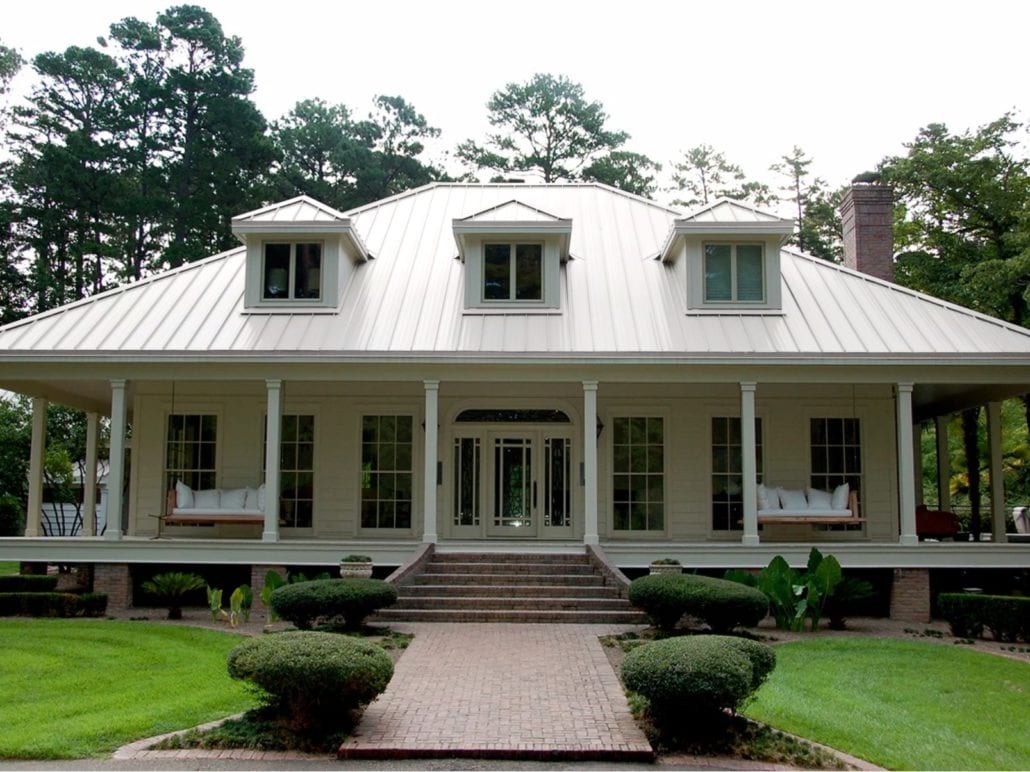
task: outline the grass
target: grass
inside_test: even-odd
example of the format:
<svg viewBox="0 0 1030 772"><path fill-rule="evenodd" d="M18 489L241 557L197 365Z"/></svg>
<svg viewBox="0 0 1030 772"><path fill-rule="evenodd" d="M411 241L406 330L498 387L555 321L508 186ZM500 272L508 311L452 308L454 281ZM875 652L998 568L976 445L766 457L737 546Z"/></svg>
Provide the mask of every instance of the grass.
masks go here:
<svg viewBox="0 0 1030 772"><path fill-rule="evenodd" d="M210 721L248 708L254 703L242 684L232 681L226 673L226 654L241 641L240 636L203 629L136 622L34 619L30 620L0 620L0 679L5 697L0 703L0 758L72 759L106 754L130 741Z"/></svg>
<svg viewBox="0 0 1030 772"><path fill-rule="evenodd" d="M915 641L861 638L836 638L796 642L776 646L778 666L744 713L778 728L832 746L890 769L1030 769L1030 713L1026 712L1030 694L1030 664L953 646Z"/></svg>
<svg viewBox="0 0 1030 772"><path fill-rule="evenodd" d="M0 576L18 575L20 571L20 563L15 561L0 561Z"/></svg>

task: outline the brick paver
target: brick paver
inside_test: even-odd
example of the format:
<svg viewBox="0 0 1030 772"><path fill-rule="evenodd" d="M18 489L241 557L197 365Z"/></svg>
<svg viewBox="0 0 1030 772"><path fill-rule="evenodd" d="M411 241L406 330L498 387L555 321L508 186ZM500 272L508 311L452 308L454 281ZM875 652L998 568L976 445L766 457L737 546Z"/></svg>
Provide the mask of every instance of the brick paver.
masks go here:
<svg viewBox="0 0 1030 772"><path fill-rule="evenodd" d="M401 659L388 689L368 707L353 736L340 748L340 758L458 757L502 758L651 759L652 748L633 719L620 684L599 643L598 636L618 628L600 625L504 624L439 624L411 625L416 637Z"/></svg>

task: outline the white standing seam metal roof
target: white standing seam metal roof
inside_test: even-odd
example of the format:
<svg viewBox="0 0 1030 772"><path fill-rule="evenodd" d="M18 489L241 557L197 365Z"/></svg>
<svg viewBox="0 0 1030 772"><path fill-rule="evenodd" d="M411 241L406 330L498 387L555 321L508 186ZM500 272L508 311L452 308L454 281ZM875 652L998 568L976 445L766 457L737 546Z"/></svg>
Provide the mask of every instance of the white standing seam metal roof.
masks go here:
<svg viewBox="0 0 1030 772"><path fill-rule="evenodd" d="M599 184L462 184L436 183L337 215L349 220L375 259L355 266L337 313L243 313L245 249L231 250L0 328L0 358L27 355L49 356L176 355L213 359L270 354L404 357L416 355L478 358L536 354L561 358L726 357L757 361L784 357L926 359L959 361L965 356L999 356L1030 360L1030 331L789 249L781 250L783 313L687 313L683 273L655 258L681 212ZM464 308L464 266L457 256L452 223L497 206L505 215L530 208L575 222L570 249L577 258L562 265L560 314L466 312ZM297 199L250 213L248 217L318 218L309 199ZM746 206L720 202L704 211L742 216Z"/></svg>

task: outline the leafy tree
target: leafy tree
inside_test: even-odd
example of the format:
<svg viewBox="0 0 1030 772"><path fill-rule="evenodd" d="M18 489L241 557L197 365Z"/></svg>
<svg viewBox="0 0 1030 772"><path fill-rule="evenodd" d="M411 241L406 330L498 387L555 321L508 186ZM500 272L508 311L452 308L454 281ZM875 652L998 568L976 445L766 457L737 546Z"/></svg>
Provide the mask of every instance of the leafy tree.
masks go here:
<svg viewBox="0 0 1030 772"><path fill-rule="evenodd" d="M592 163L582 171L582 180L599 182L644 197L652 197L657 190L657 176L662 166L641 154L629 151L615 150Z"/></svg>
<svg viewBox="0 0 1030 772"><path fill-rule="evenodd" d="M0 396L0 496L9 495L16 497L24 505L27 495L28 463L31 440L31 418L27 399L22 397L8 397Z"/></svg>
<svg viewBox="0 0 1030 772"><path fill-rule="evenodd" d="M722 152L707 144L701 144L686 151L680 161L673 166L673 179L677 192L683 195L675 200L673 204L692 208L706 205L715 200L724 197L753 202L756 206L769 206L777 201L776 195L763 183L748 180L740 167L729 162Z"/></svg>
<svg viewBox="0 0 1030 772"><path fill-rule="evenodd" d="M429 125L424 116L400 96L376 96L372 112L362 126L361 134L370 137L372 152L367 167L357 175L356 199L350 206L356 206L371 202L435 180L447 179L442 170L420 158L425 151L425 142L440 136L440 130Z"/></svg>
<svg viewBox="0 0 1030 772"><path fill-rule="evenodd" d="M537 173L546 182L600 179L616 181L639 188L647 186L646 177L656 166L644 156L625 153L622 149L629 137L628 133L607 128L608 116L600 102L587 100L583 86L564 76L537 73L526 83L510 83L493 94L487 104L490 124L498 131L488 135L483 145L470 139L459 145L456 151L458 158L475 168L493 171L501 176L523 172Z"/></svg>
<svg viewBox="0 0 1030 772"><path fill-rule="evenodd" d="M771 170L786 178L780 189L785 193L785 200L791 201L796 211L797 227L789 242L794 244L802 251L811 251L818 243L817 232L811 219L813 208L820 206L820 201L824 194L825 182L820 178L813 176L809 168L813 159L805 154L801 148L795 145L790 153L782 156L780 161L770 166Z"/></svg>
<svg viewBox="0 0 1030 772"><path fill-rule="evenodd" d="M9 91L10 83L20 70L24 62L19 52L15 49L5 45L0 40L0 99L5 98ZM6 105L0 101L0 131L5 130L6 116Z"/></svg>

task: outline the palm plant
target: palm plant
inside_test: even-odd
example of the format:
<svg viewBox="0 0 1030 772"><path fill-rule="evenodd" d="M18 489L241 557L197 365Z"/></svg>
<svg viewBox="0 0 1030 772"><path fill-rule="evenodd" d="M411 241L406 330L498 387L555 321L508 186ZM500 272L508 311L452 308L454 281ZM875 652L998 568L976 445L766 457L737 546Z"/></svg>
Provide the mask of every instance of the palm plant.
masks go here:
<svg viewBox="0 0 1030 772"><path fill-rule="evenodd" d="M156 575L150 580L143 583L142 587L144 591L163 601L163 605L168 607L168 619L177 620L182 618L182 612L181 605L183 598L191 592L207 585L200 576L190 573L170 572Z"/></svg>

